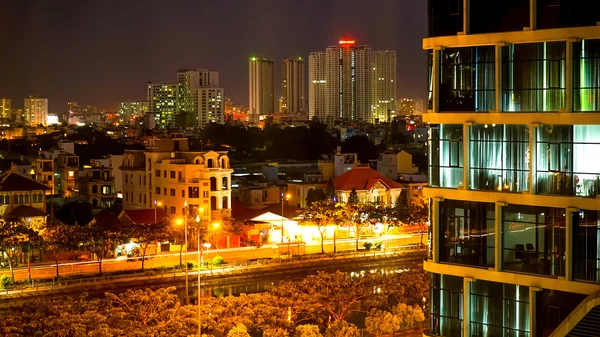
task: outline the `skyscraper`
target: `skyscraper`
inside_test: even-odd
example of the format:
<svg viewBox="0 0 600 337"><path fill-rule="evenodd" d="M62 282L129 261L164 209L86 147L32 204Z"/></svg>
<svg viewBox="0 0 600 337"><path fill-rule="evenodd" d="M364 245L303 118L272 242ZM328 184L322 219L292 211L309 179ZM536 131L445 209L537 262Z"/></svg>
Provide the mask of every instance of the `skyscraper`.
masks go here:
<svg viewBox="0 0 600 337"><path fill-rule="evenodd" d="M12 108L11 107L11 99L5 98L0 98L0 117L4 120L11 119Z"/></svg>
<svg viewBox="0 0 600 337"><path fill-rule="evenodd" d="M283 60L282 65L282 108L280 112L284 113L299 114L304 114L306 110L305 105L305 71L304 60L299 56L292 56Z"/></svg>
<svg viewBox="0 0 600 337"><path fill-rule="evenodd" d="M372 84L373 104L372 106L374 118L382 122L392 121L396 114L396 52L391 50L373 51L373 67Z"/></svg>
<svg viewBox="0 0 600 337"><path fill-rule="evenodd" d="M24 100L24 108L25 120L27 124L31 126L46 125L47 116L48 112L48 102L47 98L45 98L34 96L30 96Z"/></svg>
<svg viewBox="0 0 600 337"><path fill-rule="evenodd" d="M430 203L430 247L424 269L430 272L430 336L597 336L600 323L598 319L600 292L600 160L592 156L600 151L600 25L600 2L595 0L547 1L543 0L487 1L454 1L429 0L429 32L422 45L428 53L429 107L422 120L430 125L429 154L429 186L423 191Z"/></svg>
<svg viewBox="0 0 600 337"><path fill-rule="evenodd" d="M195 89L197 94L197 105L198 123L196 127L203 128L210 123L218 123L223 124L225 121L224 94L224 89L220 88L206 87L200 87L202 88Z"/></svg>
<svg viewBox="0 0 600 337"><path fill-rule="evenodd" d="M372 108L373 103L372 86L372 49L368 46L356 46L354 40L346 38L339 41L339 46L331 46L326 49L324 56L319 52L313 52L309 58L309 106L311 103L314 110L310 112L310 116L317 116L321 119L328 122L341 119L374 122L375 118ZM321 84L325 85L324 103L325 111L321 113L317 111L320 107ZM318 78L324 74L324 79Z"/></svg>
<svg viewBox="0 0 600 337"><path fill-rule="evenodd" d="M175 124L175 118L177 113L178 93L178 85L175 83L170 83L148 82L148 109L150 113L154 114L157 126L163 128L170 126Z"/></svg>
<svg viewBox="0 0 600 337"><path fill-rule="evenodd" d="M257 124L260 120L260 116L270 115L275 112L274 87L274 63L272 59L252 57L249 60L249 123Z"/></svg>
<svg viewBox="0 0 600 337"><path fill-rule="evenodd" d="M199 98L198 93L199 88L219 88L219 73L216 71L211 71L207 69L180 69L177 74L178 90L178 103L177 112L179 113L183 112L185 115L185 127L195 127L204 123L198 120L201 114L198 103Z"/></svg>
<svg viewBox="0 0 600 337"><path fill-rule="evenodd" d="M129 124L130 120L135 117L143 117L144 113L149 111L149 106L147 101L123 101L125 102L120 102L119 107L119 118L122 123Z"/></svg>
<svg viewBox="0 0 600 337"><path fill-rule="evenodd" d="M309 67L308 80L309 96L308 94L309 102L309 118L311 119L315 117L323 121L325 120L326 114L326 105L327 83L325 75L326 64L325 66L326 58L324 52L318 51L320 52L310 52L308 62Z"/></svg>

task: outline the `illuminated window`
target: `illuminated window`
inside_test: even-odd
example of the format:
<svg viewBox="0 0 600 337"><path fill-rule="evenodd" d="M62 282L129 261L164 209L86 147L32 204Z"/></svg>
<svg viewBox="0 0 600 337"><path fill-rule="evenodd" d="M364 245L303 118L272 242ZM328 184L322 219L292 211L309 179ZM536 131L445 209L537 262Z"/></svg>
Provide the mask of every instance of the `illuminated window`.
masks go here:
<svg viewBox="0 0 600 337"><path fill-rule="evenodd" d="M74 177L74 171L68 171L68 176L70 177Z"/></svg>

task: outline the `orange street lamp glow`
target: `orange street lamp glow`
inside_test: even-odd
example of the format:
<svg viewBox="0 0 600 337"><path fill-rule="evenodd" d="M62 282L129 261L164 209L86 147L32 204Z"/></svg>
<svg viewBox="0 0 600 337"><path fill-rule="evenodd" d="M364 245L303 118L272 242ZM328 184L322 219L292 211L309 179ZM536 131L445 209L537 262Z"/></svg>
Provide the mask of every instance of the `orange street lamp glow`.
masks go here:
<svg viewBox="0 0 600 337"><path fill-rule="evenodd" d="M200 222L200 217L198 214L195 219L196 222Z"/></svg>
<svg viewBox="0 0 600 337"><path fill-rule="evenodd" d="M156 207L160 207L164 204L160 201L157 201L156 205L158 206Z"/></svg>
<svg viewBox="0 0 600 337"><path fill-rule="evenodd" d="M286 194L286 199L288 199L288 201L291 197L291 194L287 193L289 194Z"/></svg>
<svg viewBox="0 0 600 337"><path fill-rule="evenodd" d="M180 218L179 218L175 220L175 224L179 226L181 226L184 222L184 220Z"/></svg>
<svg viewBox="0 0 600 337"><path fill-rule="evenodd" d="M216 222L214 224L213 222L213 227L214 229L218 229L220 227L220 223Z"/></svg>

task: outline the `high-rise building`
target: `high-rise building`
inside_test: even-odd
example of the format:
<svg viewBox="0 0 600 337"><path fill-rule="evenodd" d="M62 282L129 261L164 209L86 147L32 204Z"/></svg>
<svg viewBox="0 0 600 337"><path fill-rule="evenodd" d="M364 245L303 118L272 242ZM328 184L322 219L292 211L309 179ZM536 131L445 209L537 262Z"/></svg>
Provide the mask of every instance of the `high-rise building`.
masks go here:
<svg viewBox="0 0 600 337"><path fill-rule="evenodd" d="M140 118L144 116L144 113L149 111L149 106L147 101L123 101L125 102L120 102L119 107L119 120L123 123L128 124L132 118L140 117Z"/></svg>
<svg viewBox="0 0 600 337"><path fill-rule="evenodd" d="M415 115L420 112L419 111L418 104L418 100L416 100L408 98L402 98L397 101L397 115L400 116L410 116Z"/></svg>
<svg viewBox="0 0 600 337"><path fill-rule="evenodd" d="M271 115L275 113L274 79L274 63L272 59L254 57L249 58L249 123L255 124L259 123L261 116Z"/></svg>
<svg viewBox="0 0 600 337"><path fill-rule="evenodd" d="M309 118L311 119L315 117L323 121L325 120L326 114L327 81L325 75L326 63L325 65L326 59L325 52L320 51L316 52L310 52L308 61L309 69L308 77L309 99Z"/></svg>
<svg viewBox="0 0 600 337"><path fill-rule="evenodd" d="M11 99L5 98L0 98L0 118L4 120L12 119L11 118L12 112L11 103Z"/></svg>
<svg viewBox="0 0 600 337"><path fill-rule="evenodd" d="M43 98L35 96L30 96L24 100L24 111L25 119L26 123L31 126L46 125L46 121L48 112L48 102L47 98Z"/></svg>
<svg viewBox="0 0 600 337"><path fill-rule="evenodd" d="M282 97L281 108L279 112L283 113L300 114L304 114L306 110L305 105L305 71L304 60L299 56L292 56L283 60L282 65Z"/></svg>
<svg viewBox="0 0 600 337"><path fill-rule="evenodd" d="M156 123L158 127L164 128L175 124L175 118L178 111L177 109L178 105L178 85L175 83L170 83L148 82L148 111L155 115Z"/></svg>
<svg viewBox="0 0 600 337"><path fill-rule="evenodd" d="M218 123L223 124L225 120L224 93L224 89L220 88L206 87L195 89L197 93L197 112L198 118L197 125L199 128L203 128L210 123Z"/></svg>
<svg viewBox="0 0 600 337"><path fill-rule="evenodd" d="M197 89L202 88L219 88L219 73L216 71L212 71L205 69L179 69L177 75L177 79L179 92L178 95L178 113L183 112L185 115L185 127L195 127L203 123L199 119L200 114L198 102L199 98Z"/></svg>
<svg viewBox="0 0 600 337"><path fill-rule="evenodd" d="M396 52L392 50L373 51L373 65L372 86L373 104L372 106L374 119L383 122L391 121L396 115Z"/></svg>
<svg viewBox="0 0 600 337"><path fill-rule="evenodd" d="M429 154L429 186L423 191L430 203L430 247L424 269L431 273L430 336L597 336L600 324L597 314L600 310L600 161L592 156L600 150L600 25L600 1L594 0L549 1L544 0L486 1L449 1L429 0L429 35L423 41L423 48L428 51L429 107L421 119L430 125Z"/></svg>
<svg viewBox="0 0 600 337"><path fill-rule="evenodd" d="M374 122L375 118L373 110L372 79L373 72L372 67L372 49L368 46L356 46L354 40L345 38L339 41L339 46L331 46L326 49L323 57L319 52L311 53L312 57L309 56L309 75L310 79L309 98L309 105L313 104L314 112L309 112L309 116L319 116L318 118L329 122L335 120L357 120ZM318 112L320 101L318 97L321 93L320 83L325 85L325 109L323 113ZM324 72L324 79L318 79ZM323 63L324 69L320 68Z"/></svg>
<svg viewBox="0 0 600 337"><path fill-rule="evenodd" d="M68 117L70 117L74 115L79 114L79 107L77 102L72 101L67 103L68 111Z"/></svg>

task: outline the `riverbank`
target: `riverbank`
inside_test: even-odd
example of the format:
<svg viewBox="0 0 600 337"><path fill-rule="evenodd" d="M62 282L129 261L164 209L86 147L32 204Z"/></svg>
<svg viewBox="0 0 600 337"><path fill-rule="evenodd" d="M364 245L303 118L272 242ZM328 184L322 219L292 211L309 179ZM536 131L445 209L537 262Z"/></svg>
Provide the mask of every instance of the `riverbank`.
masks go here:
<svg viewBox="0 0 600 337"><path fill-rule="evenodd" d="M303 259L293 260L268 260L248 262L244 265L225 265L221 267L201 270L201 285L211 287L237 283L257 279L266 275L273 278L282 279L292 276L304 276L321 271L347 271L376 269L400 265L413 266L420 263L426 258L424 250L381 254L374 253L360 256L346 255L329 257L325 256L308 256ZM92 293L102 293L108 291L119 291L124 289L147 288L155 288L181 285L185 283L185 272L181 271L170 272L163 270L159 272L152 271L130 275L121 275L89 278L50 284L38 284L33 287L3 291L0 295L0 308L7 308L32 298L40 296L66 296L85 292ZM190 270L188 274L189 282L195 285L198 275L198 270Z"/></svg>

